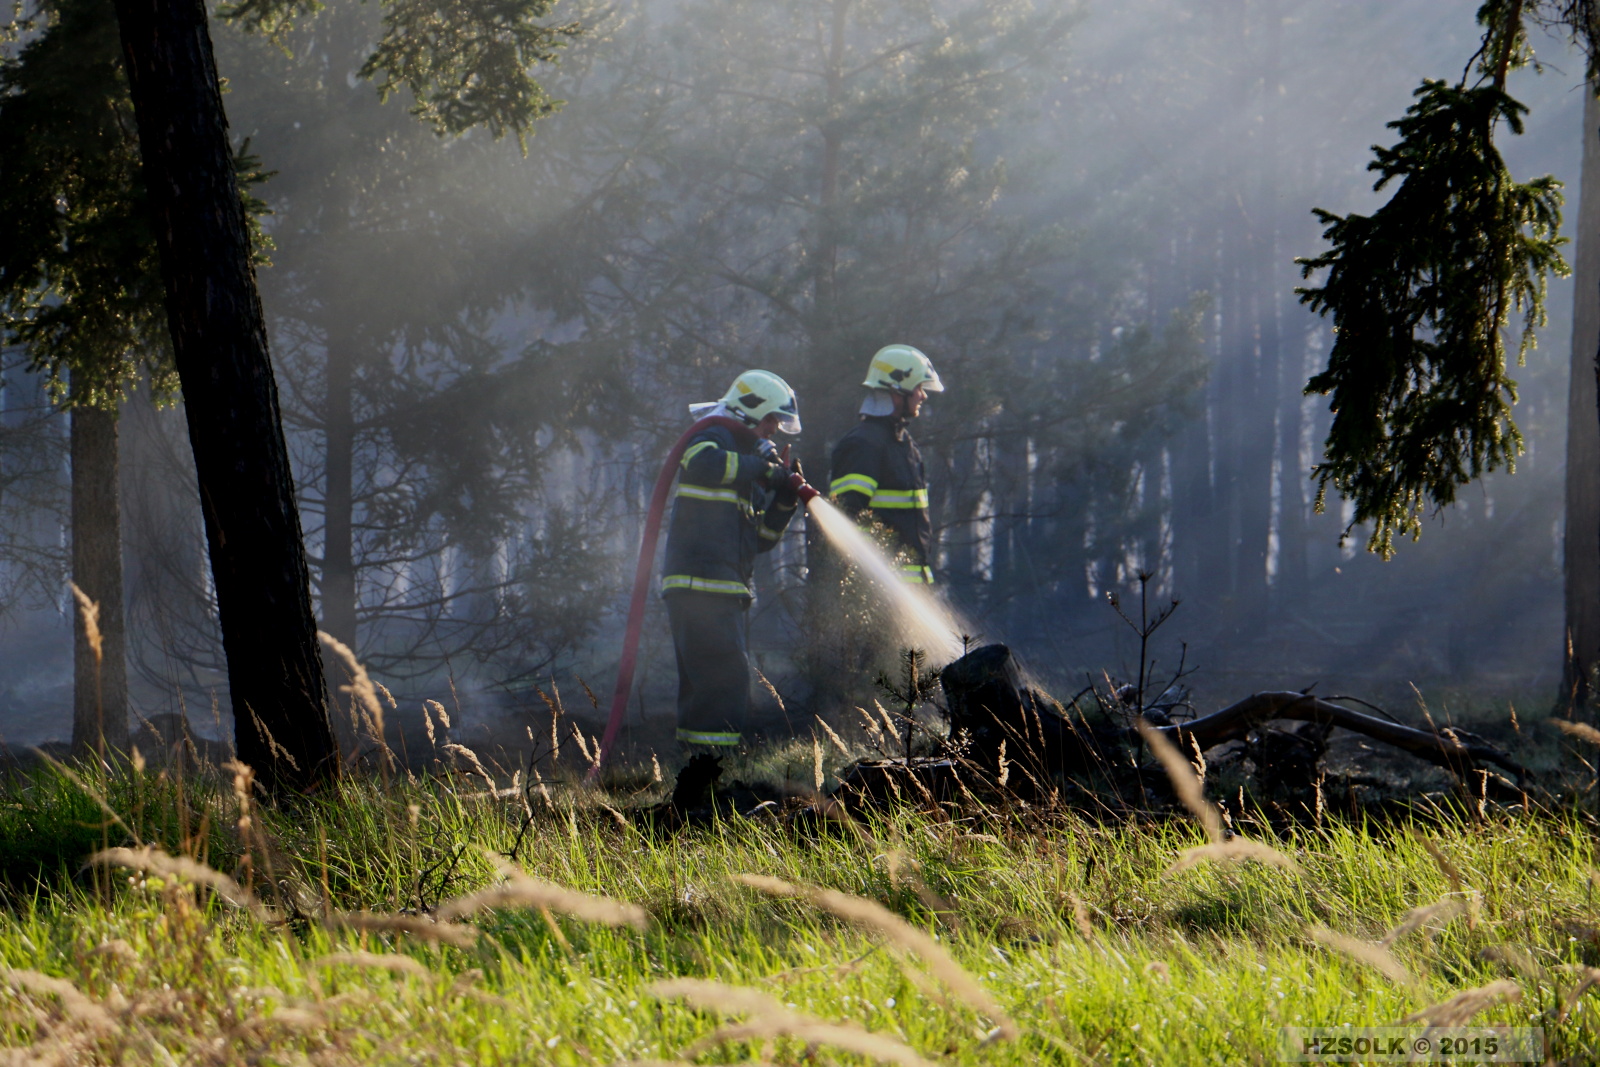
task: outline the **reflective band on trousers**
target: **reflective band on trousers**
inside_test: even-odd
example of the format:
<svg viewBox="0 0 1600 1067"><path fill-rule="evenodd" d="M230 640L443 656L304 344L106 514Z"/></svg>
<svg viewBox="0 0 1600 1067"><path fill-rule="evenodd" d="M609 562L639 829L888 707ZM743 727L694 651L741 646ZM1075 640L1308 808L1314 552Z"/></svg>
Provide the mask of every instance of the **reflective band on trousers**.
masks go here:
<svg viewBox="0 0 1600 1067"><path fill-rule="evenodd" d="M738 581L708 579L685 575L664 575L661 581L662 590L683 590L734 595L753 598L753 593L747 585Z"/></svg>
<svg viewBox="0 0 1600 1067"><path fill-rule="evenodd" d="M870 507L874 509L926 509L929 505L928 491L924 489L904 490L880 490L871 493Z"/></svg>
<svg viewBox="0 0 1600 1067"><path fill-rule="evenodd" d="M934 579L931 567L907 564L901 566L901 579L909 583L924 584L933 584Z"/></svg>
<svg viewBox="0 0 1600 1067"><path fill-rule="evenodd" d="M680 743L727 747L738 746L742 740L742 735L738 733L696 731L680 728L677 732L677 739Z"/></svg>
<svg viewBox="0 0 1600 1067"><path fill-rule="evenodd" d="M862 474L848 474L832 480L830 487L830 495L837 496L846 492L856 492L869 497L875 493L878 484L876 480Z"/></svg>

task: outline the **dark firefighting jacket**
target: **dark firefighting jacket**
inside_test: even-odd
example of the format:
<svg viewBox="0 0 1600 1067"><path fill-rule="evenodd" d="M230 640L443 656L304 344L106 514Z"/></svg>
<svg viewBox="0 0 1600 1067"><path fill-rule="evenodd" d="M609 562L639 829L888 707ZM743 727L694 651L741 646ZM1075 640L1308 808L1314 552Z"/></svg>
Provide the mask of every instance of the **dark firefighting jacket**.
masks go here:
<svg viewBox="0 0 1600 1067"><path fill-rule="evenodd" d="M774 548L794 515L796 500L779 501L779 495L756 484L755 478L777 454L770 440L735 434L725 427L713 426L693 437L683 453L663 564L661 584L663 596L684 592L714 593L751 599L755 595L752 582L756 555Z"/></svg>
<svg viewBox="0 0 1600 1067"><path fill-rule="evenodd" d="M830 494L843 510L859 518L864 510L871 509L871 517L893 531L907 558L902 563L902 576L906 581L932 583L931 559L932 536L926 475L922 457L903 420L894 416L864 416L837 444L832 455Z"/></svg>

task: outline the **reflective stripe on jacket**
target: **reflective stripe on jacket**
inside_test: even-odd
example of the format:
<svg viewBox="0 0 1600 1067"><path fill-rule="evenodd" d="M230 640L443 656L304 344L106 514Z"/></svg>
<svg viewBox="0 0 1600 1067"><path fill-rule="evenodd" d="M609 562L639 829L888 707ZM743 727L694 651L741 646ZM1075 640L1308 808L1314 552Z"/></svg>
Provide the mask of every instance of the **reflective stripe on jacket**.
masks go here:
<svg viewBox="0 0 1600 1067"><path fill-rule="evenodd" d="M770 441L735 434L725 427L713 426L695 436L683 453L662 568L661 588L663 595L688 592L727 595L752 598L755 556L774 547L792 518L796 505L780 506L772 494L753 481L775 451Z"/></svg>
<svg viewBox="0 0 1600 1067"><path fill-rule="evenodd" d="M870 508L873 518L893 531L908 557L902 568L902 577L909 582L931 583L931 526L926 476L922 457L903 420L893 416L865 416L837 443L832 456L830 494L842 509L856 517Z"/></svg>

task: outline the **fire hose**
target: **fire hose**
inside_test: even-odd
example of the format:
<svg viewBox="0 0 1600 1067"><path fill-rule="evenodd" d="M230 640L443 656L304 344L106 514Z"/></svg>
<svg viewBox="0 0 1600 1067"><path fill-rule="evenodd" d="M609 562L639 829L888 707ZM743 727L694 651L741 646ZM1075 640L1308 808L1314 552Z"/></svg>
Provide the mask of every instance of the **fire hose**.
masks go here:
<svg viewBox="0 0 1600 1067"><path fill-rule="evenodd" d="M622 722L634 676L645 608L656 549L666 503L683 453L694 436L713 426L724 427L734 434L736 441L747 444L756 438L754 431L746 424L734 418L712 415L700 419L688 427L669 451L656 481L648 510L635 574L623 647L606 727L588 778L592 781L611 752ZM821 493L806 482L800 473L792 471L789 476L789 486L802 506ZM786 447L782 458L786 467L788 451Z"/></svg>

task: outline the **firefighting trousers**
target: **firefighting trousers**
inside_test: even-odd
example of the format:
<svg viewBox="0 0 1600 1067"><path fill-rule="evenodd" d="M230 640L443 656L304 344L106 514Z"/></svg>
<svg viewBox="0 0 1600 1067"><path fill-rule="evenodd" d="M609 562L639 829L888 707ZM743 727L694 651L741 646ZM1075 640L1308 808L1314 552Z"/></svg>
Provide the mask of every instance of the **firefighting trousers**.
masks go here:
<svg viewBox="0 0 1600 1067"><path fill-rule="evenodd" d="M739 745L751 710L751 673L748 658L748 601L740 597L696 592L680 592L664 597L674 643L679 682L677 737L680 743L731 747Z"/></svg>

